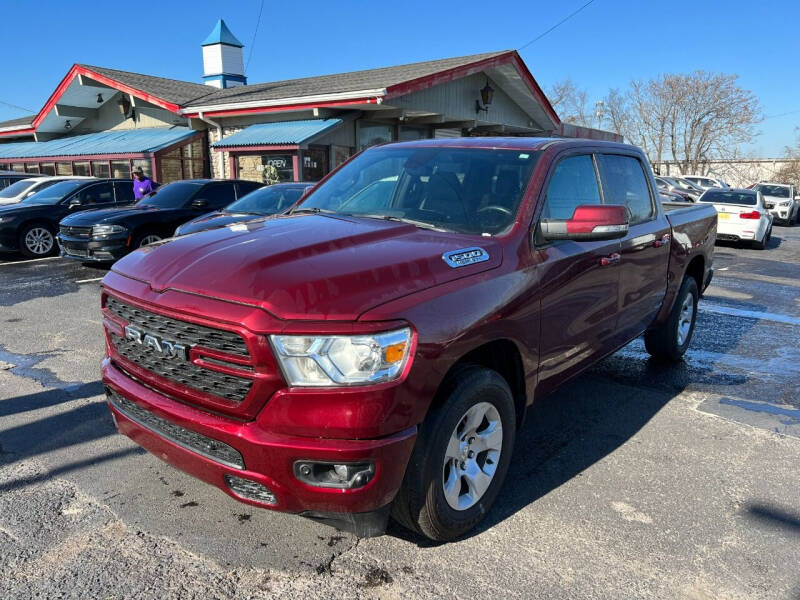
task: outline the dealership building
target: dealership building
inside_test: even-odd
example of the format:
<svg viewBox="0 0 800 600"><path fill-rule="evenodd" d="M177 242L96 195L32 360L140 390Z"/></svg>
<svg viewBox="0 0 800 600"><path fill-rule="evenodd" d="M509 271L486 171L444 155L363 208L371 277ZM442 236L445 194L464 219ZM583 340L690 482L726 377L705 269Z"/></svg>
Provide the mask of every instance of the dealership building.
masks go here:
<svg viewBox="0 0 800 600"><path fill-rule="evenodd" d="M202 84L81 64L74 64L35 116L0 122L0 168L39 174L127 177L139 166L161 183L196 177L235 177L260 181L269 174L283 181L316 181L360 149L382 142L440 137L500 135L584 137L621 141L617 134L563 124L517 52L510 50L382 68L258 84L248 84L243 61L243 46L221 19L202 44L203 72Z"/></svg>

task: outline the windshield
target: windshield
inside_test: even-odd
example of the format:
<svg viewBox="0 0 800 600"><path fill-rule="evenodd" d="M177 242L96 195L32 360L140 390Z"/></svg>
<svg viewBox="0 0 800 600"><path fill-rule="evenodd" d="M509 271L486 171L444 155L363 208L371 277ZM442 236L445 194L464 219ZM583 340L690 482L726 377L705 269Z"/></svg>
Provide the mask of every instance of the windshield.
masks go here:
<svg viewBox="0 0 800 600"><path fill-rule="evenodd" d="M708 190L698 199L702 202L707 202L728 204L745 205L753 206L757 204L757 197L755 192L734 192L724 191Z"/></svg>
<svg viewBox="0 0 800 600"><path fill-rule="evenodd" d="M224 211L232 213L236 212L269 215L285 210L294 204L310 186L291 186L275 185L258 189L244 196L238 200L225 207Z"/></svg>
<svg viewBox="0 0 800 600"><path fill-rule="evenodd" d="M73 191L86 184L86 180L68 180L58 182L48 186L44 189L37 192L23 201L24 203L37 204L57 204Z"/></svg>
<svg viewBox="0 0 800 600"><path fill-rule="evenodd" d="M498 149L393 146L389 145L368 150L343 167L307 197L294 211L315 210L346 215L409 221L419 226L473 234L497 234L508 228L514 221L524 192L539 156L538 152Z"/></svg>
<svg viewBox="0 0 800 600"><path fill-rule="evenodd" d="M22 194L37 182L35 179L25 179L16 182L0 191L0 198L13 198Z"/></svg>
<svg viewBox="0 0 800 600"><path fill-rule="evenodd" d="M167 184L160 187L146 196L136 203L137 206L148 206L162 208L179 208L184 207L188 200L202 187L203 183L193 182L179 182L181 181Z"/></svg>
<svg viewBox="0 0 800 600"><path fill-rule="evenodd" d="M763 195L768 196L782 198L789 198L790 190L788 186L776 185L766 185L760 184L755 187L756 190L761 192Z"/></svg>

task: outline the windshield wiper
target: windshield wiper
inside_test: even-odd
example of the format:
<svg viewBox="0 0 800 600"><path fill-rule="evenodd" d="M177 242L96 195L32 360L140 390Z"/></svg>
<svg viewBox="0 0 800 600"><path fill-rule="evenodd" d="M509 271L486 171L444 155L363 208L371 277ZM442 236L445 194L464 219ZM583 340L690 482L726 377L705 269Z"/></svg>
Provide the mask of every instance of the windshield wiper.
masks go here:
<svg viewBox="0 0 800 600"><path fill-rule="evenodd" d="M299 214L339 214L335 211L329 210L316 207L310 207L304 208L300 207L290 211L286 214L290 215Z"/></svg>
<svg viewBox="0 0 800 600"><path fill-rule="evenodd" d="M441 232L454 232L451 230L439 227L427 222L392 215L364 213L341 213L346 216L359 217L384 220L388 221L405 223L413 225L419 228Z"/></svg>

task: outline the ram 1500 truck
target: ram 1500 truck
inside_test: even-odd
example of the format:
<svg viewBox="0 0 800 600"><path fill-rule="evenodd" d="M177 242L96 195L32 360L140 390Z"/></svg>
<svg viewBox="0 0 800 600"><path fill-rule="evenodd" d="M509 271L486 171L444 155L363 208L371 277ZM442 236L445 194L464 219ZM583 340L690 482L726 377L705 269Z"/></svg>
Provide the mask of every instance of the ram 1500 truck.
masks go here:
<svg viewBox="0 0 800 600"><path fill-rule="evenodd" d="M102 305L107 352L102 369L107 399L119 430L158 457L251 505L305 515L366 536L383 532L390 514L403 525L435 540L448 540L467 532L483 518L500 491L527 406L643 333L647 350L659 359L680 360L691 340L700 295L710 281L717 217L712 205L685 206L664 212L646 157L634 146L585 140L505 138L466 138L398 143L370 148L335 170L288 213L151 244L118 261L103 279Z"/></svg>

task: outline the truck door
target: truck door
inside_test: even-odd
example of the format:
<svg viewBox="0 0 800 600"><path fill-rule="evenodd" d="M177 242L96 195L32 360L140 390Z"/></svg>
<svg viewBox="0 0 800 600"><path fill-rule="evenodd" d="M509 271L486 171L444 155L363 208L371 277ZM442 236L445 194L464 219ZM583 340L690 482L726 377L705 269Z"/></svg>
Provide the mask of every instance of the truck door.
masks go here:
<svg viewBox="0 0 800 600"><path fill-rule="evenodd" d="M645 167L637 156L614 154L597 154L596 158L602 182L605 201L610 204L625 204L629 210L629 232L621 241L621 259L619 264L620 286L616 345L621 345L641 334L652 322L661 308L666 293L671 229L668 221L656 203L655 191L649 188Z"/></svg>
<svg viewBox="0 0 800 600"><path fill-rule="evenodd" d="M620 240L596 241L560 240L536 246L534 259L539 265L539 279L538 286L541 302L539 393L547 393L601 355L611 351L616 324L619 284L618 265ZM552 168L540 219L569 219L578 205L603 203L595 162L589 153L566 156Z"/></svg>

